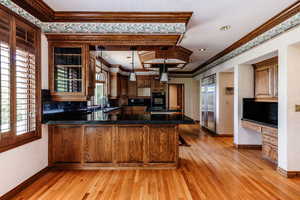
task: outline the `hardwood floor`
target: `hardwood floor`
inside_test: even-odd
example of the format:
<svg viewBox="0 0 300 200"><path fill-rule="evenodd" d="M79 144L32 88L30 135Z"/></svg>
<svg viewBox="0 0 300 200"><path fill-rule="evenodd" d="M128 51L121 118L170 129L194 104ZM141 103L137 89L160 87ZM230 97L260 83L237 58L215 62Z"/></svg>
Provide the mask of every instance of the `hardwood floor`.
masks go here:
<svg viewBox="0 0 300 200"><path fill-rule="evenodd" d="M56 171L52 170L35 182L25 190L18 194L14 199L33 200L33 199L50 200L62 199L65 200L85 200L98 199L109 200L113 199L122 200L150 200L154 199L159 200L248 200L300 200L300 178L287 179L279 175L275 170L274 166L268 162L261 159L261 151L255 150L237 150L233 148L232 142L232 138L212 137L201 132L198 138L199 129L197 125L189 126L180 126L181 133L191 147L180 146L181 168L177 170L122 170L114 171L110 170L88 171Z"/></svg>

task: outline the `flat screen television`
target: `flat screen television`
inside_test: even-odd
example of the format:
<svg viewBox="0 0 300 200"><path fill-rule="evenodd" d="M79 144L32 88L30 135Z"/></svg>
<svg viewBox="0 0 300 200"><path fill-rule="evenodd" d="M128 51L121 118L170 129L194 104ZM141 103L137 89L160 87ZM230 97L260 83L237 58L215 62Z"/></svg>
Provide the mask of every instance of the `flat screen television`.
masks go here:
<svg viewBox="0 0 300 200"><path fill-rule="evenodd" d="M243 119L246 119L269 124L273 125L277 125L278 123L278 103L276 102L256 102L255 99L251 98L244 98L243 101Z"/></svg>

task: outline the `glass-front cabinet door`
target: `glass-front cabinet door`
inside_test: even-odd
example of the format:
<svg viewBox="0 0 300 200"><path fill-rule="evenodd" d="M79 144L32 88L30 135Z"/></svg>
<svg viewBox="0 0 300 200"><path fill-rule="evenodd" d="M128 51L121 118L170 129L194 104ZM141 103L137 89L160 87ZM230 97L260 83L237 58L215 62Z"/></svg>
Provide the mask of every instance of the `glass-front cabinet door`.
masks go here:
<svg viewBox="0 0 300 200"><path fill-rule="evenodd" d="M79 45L75 46L71 45L51 45L50 50L52 54L52 60L50 64L50 87L52 95L52 99L58 101L81 101L87 98L85 85L86 78L85 74L86 70L86 47L83 45Z"/></svg>

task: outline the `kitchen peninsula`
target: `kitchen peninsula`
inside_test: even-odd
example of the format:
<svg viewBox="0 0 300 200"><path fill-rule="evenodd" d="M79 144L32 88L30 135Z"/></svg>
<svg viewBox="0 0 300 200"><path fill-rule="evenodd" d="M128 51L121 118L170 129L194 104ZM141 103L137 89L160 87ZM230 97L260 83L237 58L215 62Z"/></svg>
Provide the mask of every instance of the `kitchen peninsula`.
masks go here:
<svg viewBox="0 0 300 200"><path fill-rule="evenodd" d="M92 169L111 168L115 169L124 168L144 168L159 169L163 168L168 169L177 168L179 163L178 124L193 124L194 121L182 114L139 114L131 115L106 113L101 110L79 115L64 115L63 117L52 119L48 119L46 123L49 124L49 165L60 168L79 169Z"/></svg>

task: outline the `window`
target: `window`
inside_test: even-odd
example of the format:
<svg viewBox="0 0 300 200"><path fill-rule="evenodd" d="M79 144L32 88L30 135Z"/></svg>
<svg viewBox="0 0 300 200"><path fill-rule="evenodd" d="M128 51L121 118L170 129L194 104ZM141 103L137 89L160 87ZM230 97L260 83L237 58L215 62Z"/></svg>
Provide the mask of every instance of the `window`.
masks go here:
<svg viewBox="0 0 300 200"><path fill-rule="evenodd" d="M22 19L4 11L0 10L0 94L0 148L0 152L10 149L34 140L40 138L40 94L40 71L39 69L40 65L39 61L40 53L40 30L36 27L26 22Z"/></svg>
<svg viewBox="0 0 300 200"><path fill-rule="evenodd" d="M94 104L97 105L101 105L102 102L100 101L103 99L104 95L104 83L97 83L96 81L95 90L95 94L94 99L95 97Z"/></svg>

